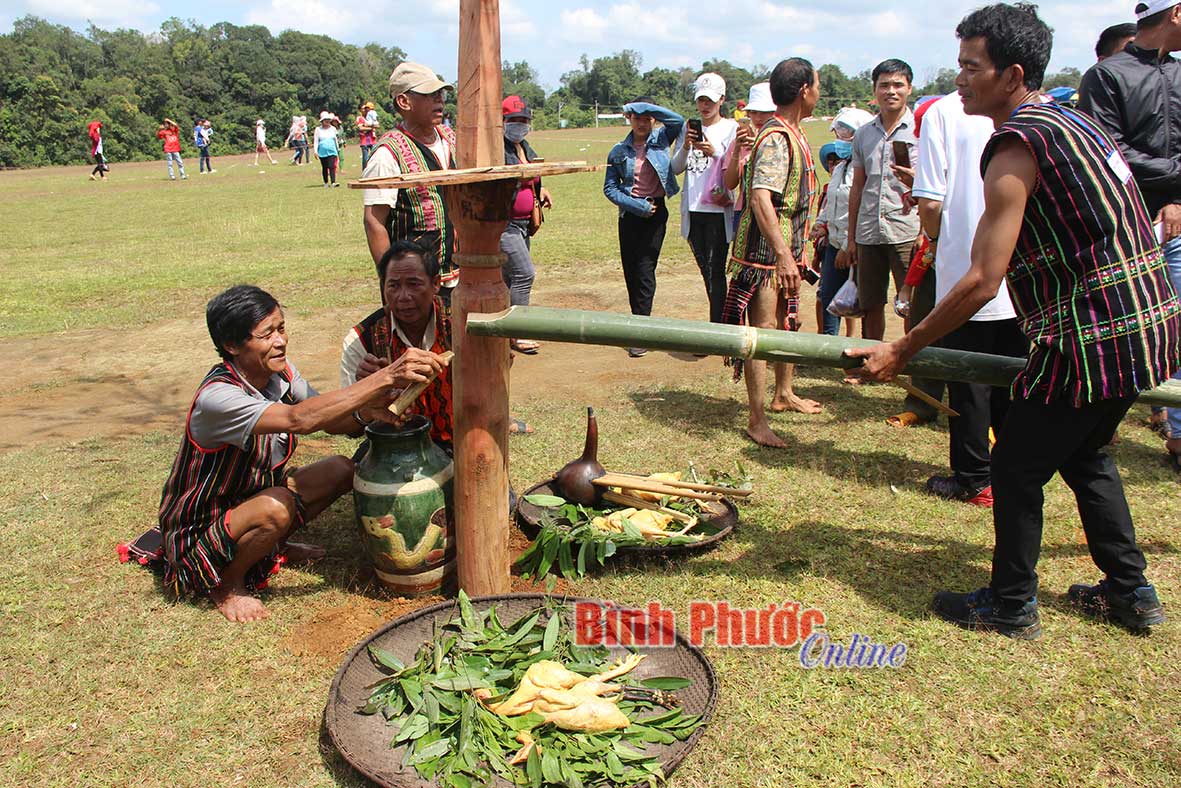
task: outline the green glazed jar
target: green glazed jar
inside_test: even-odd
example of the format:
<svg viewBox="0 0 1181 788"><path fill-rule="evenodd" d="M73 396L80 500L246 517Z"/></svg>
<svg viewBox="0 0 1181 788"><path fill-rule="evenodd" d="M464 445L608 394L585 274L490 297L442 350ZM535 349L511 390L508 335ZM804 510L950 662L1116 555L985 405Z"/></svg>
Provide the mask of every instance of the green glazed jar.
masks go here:
<svg viewBox="0 0 1181 788"><path fill-rule="evenodd" d="M453 578L455 546L451 513L454 468L451 458L430 439L430 423L424 416L414 415L401 429L382 423L365 428L370 449L356 466L354 478L355 513L365 547L374 564L377 577L392 592L401 596L416 596L437 593Z"/></svg>

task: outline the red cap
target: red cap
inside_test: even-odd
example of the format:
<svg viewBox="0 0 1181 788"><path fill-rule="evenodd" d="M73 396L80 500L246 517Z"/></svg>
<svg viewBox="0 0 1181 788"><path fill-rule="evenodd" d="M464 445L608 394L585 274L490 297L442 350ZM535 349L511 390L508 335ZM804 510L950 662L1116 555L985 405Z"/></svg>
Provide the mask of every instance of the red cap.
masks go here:
<svg viewBox="0 0 1181 788"><path fill-rule="evenodd" d="M504 99L502 103L502 117L520 116L532 119L532 112L528 107L526 103L520 96L513 95Z"/></svg>

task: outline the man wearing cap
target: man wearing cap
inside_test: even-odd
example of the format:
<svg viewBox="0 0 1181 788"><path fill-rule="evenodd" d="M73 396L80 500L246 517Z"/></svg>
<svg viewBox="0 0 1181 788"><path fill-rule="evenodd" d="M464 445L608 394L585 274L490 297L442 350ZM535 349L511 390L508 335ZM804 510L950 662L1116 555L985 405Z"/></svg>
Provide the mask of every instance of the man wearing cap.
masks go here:
<svg viewBox="0 0 1181 788"><path fill-rule="evenodd" d="M362 170L366 167L376 140L377 119L374 102L369 101L360 106L355 122L359 133L359 144L362 156Z"/></svg>
<svg viewBox="0 0 1181 788"><path fill-rule="evenodd" d="M1136 4L1137 32L1132 41L1122 51L1102 60L1086 72L1081 83L1079 109L1095 118L1116 141L1143 195L1149 213L1156 223L1173 287L1181 290L1181 108L1181 62L1168 53L1181 49L1181 0L1150 0ZM1153 426L1166 431L1166 448L1174 465L1181 468L1181 409L1154 409Z"/></svg>
<svg viewBox="0 0 1181 788"><path fill-rule="evenodd" d="M437 77L433 70L422 64L403 62L390 75L389 89L402 120L396 127L378 139L363 172L363 178L375 178L454 168L455 135L442 124L445 91L454 87ZM376 266L395 240L412 240L424 245L435 254L441 265L440 297L449 308L452 290L458 282L458 270L452 264L453 230L446 216L445 204L437 186L417 186L413 188L367 189L364 193L364 224L369 250Z"/></svg>
<svg viewBox="0 0 1181 788"><path fill-rule="evenodd" d="M721 117L720 111L726 95L726 86L722 77L715 73L704 73L698 77L695 86L695 99L700 118L700 129L686 124L671 163L673 174L684 174L684 190L681 201L681 234L689 243L705 284L711 322L721 323L727 288L726 267L729 245L733 238L733 201L722 176L723 162L736 137L738 126L737 121Z"/></svg>

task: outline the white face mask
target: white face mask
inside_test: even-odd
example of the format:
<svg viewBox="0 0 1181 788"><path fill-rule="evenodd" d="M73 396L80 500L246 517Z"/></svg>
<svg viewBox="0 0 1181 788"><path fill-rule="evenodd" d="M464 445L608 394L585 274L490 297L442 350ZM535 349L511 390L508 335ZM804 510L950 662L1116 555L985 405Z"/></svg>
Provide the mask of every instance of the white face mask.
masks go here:
<svg viewBox="0 0 1181 788"><path fill-rule="evenodd" d="M504 127L504 134L507 140L513 143L519 143L525 139L530 130L530 124L526 122L507 122Z"/></svg>

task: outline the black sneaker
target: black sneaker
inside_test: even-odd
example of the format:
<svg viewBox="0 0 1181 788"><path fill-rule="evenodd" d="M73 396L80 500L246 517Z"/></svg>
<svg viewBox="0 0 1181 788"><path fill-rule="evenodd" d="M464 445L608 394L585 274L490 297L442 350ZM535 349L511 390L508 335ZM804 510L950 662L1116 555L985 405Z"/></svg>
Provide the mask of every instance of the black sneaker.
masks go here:
<svg viewBox="0 0 1181 788"><path fill-rule="evenodd" d="M1163 608L1152 585L1144 586L1124 594L1113 593L1108 586L1107 580L1101 580L1096 586L1089 586L1082 584L1072 585L1068 590L1066 599L1087 614L1097 618L1119 624L1134 632L1143 632L1166 621Z"/></svg>
<svg viewBox="0 0 1181 788"><path fill-rule="evenodd" d="M648 352L647 348L635 347L629 347L627 350L628 356L632 358L637 358L645 356Z"/></svg>
<svg viewBox="0 0 1181 788"><path fill-rule="evenodd" d="M933 611L943 619L970 630L993 631L1010 638L1032 640L1041 637L1040 618L1038 612L1036 598L1015 609L997 606L990 587L985 587L969 593L938 592L934 597Z"/></svg>
<svg viewBox="0 0 1181 788"><path fill-rule="evenodd" d="M963 502L990 509L993 505L992 487L987 486L976 489L966 487L958 482L954 476L932 476L927 480L926 487L928 493L947 500Z"/></svg>

